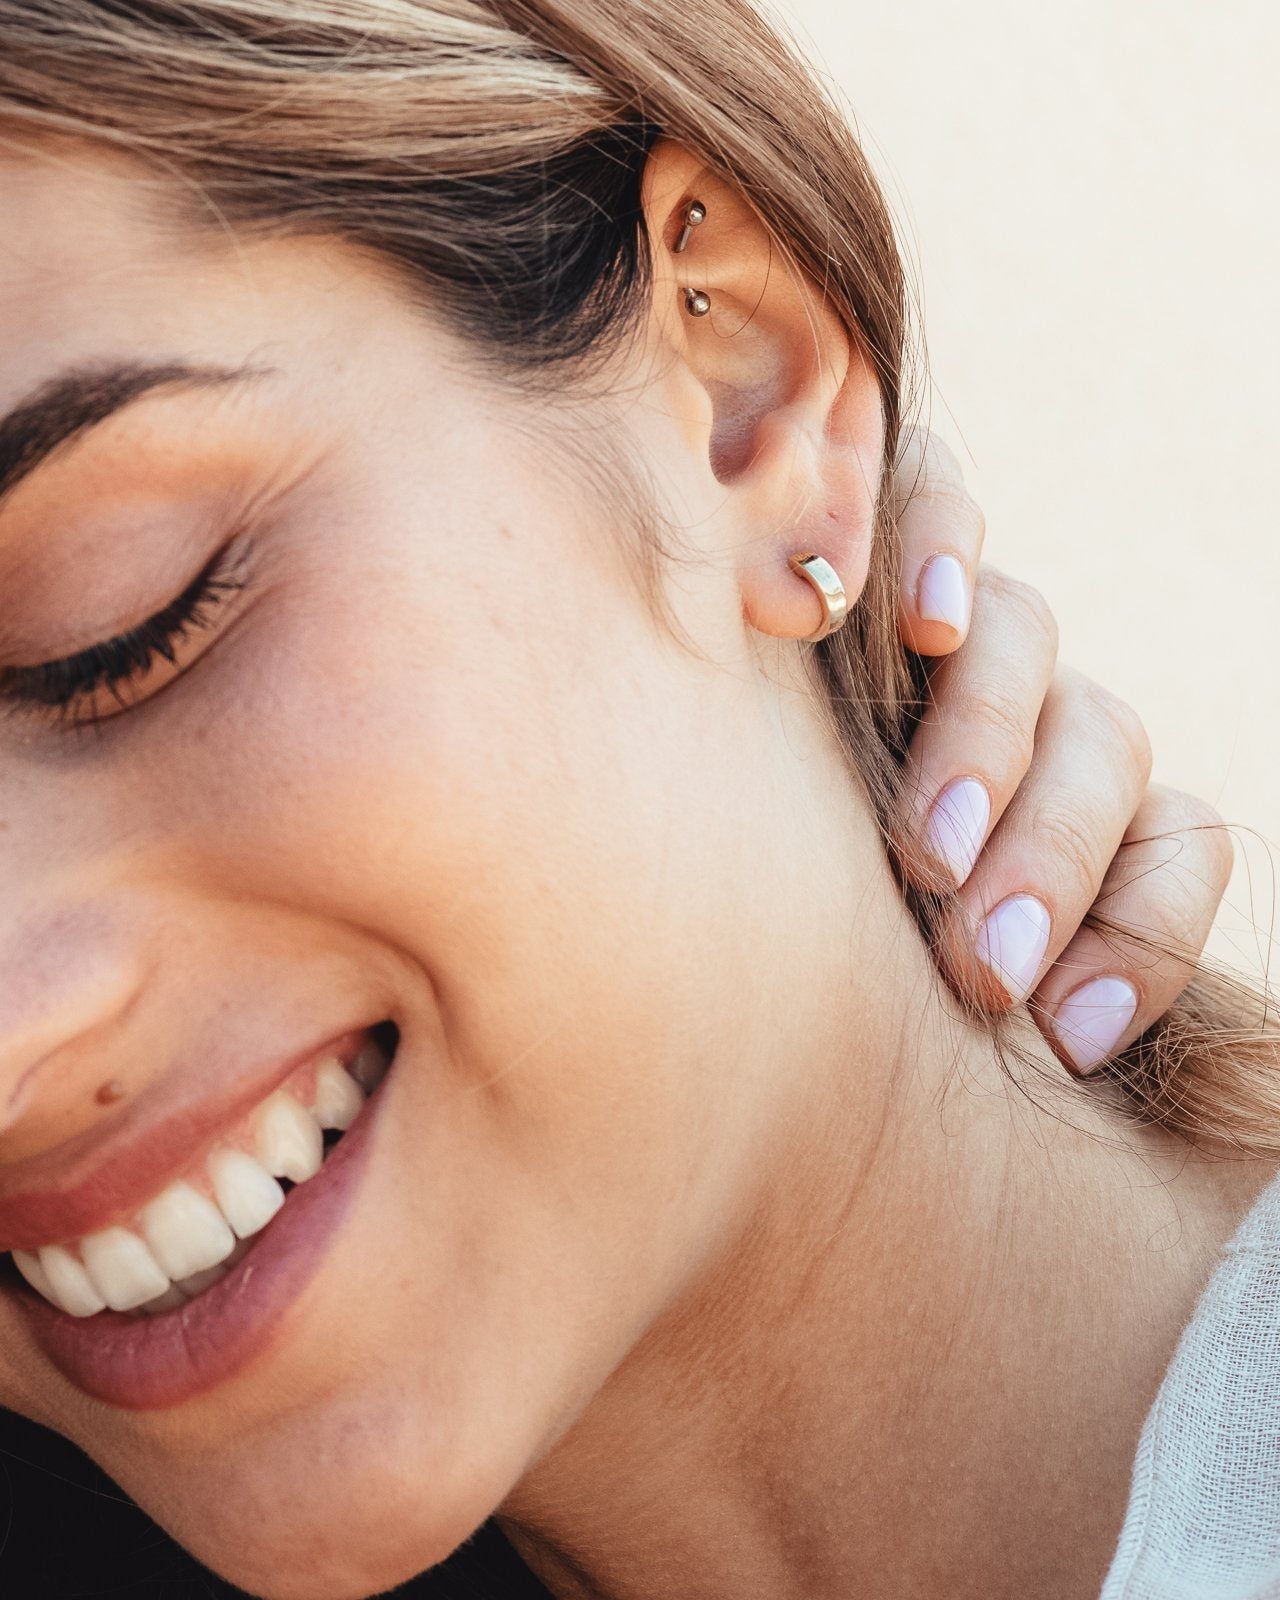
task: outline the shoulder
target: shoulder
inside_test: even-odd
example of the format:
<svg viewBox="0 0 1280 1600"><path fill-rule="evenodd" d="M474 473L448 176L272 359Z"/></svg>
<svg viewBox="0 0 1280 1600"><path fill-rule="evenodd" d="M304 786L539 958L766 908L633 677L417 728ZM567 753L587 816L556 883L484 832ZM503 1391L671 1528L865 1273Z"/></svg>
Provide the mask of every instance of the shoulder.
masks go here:
<svg viewBox="0 0 1280 1600"><path fill-rule="evenodd" d="M1257 1178L1242 1177L1234 1199L1243 1204L1252 1189L1253 1199L1227 1243L1186 1327L1145 1423L1134 1467L1130 1498L1116 1555L1101 1600L1131 1600L1212 1593L1221 1600L1251 1600L1261 1594L1280 1593L1280 1179L1273 1171L1259 1192Z"/></svg>

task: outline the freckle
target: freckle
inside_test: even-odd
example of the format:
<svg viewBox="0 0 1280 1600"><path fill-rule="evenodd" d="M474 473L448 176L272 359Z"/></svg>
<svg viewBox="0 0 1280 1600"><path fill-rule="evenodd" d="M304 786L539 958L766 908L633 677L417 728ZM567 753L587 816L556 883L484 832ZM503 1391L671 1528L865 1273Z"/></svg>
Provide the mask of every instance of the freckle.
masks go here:
<svg viewBox="0 0 1280 1600"><path fill-rule="evenodd" d="M117 1102L125 1096L124 1086L117 1080L110 1080L99 1087L94 1098L98 1104L106 1106Z"/></svg>

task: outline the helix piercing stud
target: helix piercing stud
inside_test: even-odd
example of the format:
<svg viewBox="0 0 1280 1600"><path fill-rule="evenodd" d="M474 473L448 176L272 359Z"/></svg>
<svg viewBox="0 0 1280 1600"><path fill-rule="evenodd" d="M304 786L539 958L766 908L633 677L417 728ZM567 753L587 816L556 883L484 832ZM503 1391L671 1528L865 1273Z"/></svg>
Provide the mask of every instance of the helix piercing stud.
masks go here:
<svg viewBox="0 0 1280 1600"><path fill-rule="evenodd" d="M693 229L704 221L707 213L706 207L701 201L692 200L686 210L684 223L673 248L676 253L683 251L687 246Z"/></svg>

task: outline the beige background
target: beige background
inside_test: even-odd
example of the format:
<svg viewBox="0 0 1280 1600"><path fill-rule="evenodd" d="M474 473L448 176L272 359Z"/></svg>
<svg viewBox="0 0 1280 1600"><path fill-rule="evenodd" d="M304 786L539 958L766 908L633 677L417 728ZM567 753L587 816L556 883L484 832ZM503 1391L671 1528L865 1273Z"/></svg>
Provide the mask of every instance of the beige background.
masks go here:
<svg viewBox="0 0 1280 1600"><path fill-rule="evenodd" d="M988 559L1041 586L1059 615L1064 656L1126 696L1144 714L1155 745L1157 778L1206 795L1229 817L1280 841L1280 692L1273 655L1280 586L1280 474L1276 474L1280 353L1280 8L1260 0L862 0L779 0L779 10L849 101L915 260L933 371L932 419L958 450L988 518ZM1238 834L1238 868L1213 949L1255 970L1273 912L1272 854Z"/></svg>

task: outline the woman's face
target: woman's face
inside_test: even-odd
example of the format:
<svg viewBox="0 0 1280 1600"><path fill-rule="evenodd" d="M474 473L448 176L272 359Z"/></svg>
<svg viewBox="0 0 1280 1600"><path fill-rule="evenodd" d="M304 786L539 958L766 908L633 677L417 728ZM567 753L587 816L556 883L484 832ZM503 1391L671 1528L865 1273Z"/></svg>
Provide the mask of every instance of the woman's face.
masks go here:
<svg viewBox="0 0 1280 1600"><path fill-rule="evenodd" d="M113 692L100 681L59 710L67 674L6 674L14 702L0 722L0 1247L35 1250L142 1223L148 1202L179 1181L208 1197L211 1153L256 1149L268 1097L313 1095L319 1060L350 1060L378 1023L395 1056L373 1102L222 1282L164 1316L127 1311L48 1323L11 1282L0 1292L0 1399L73 1437L194 1553L256 1593L317 1599L380 1589L445 1556L574 1421L636 1343L731 1247L751 1201L785 1158L778 1114L827 1031L820 985L851 958L821 841L848 823L834 754L804 694L795 646L764 639L742 619L743 541L688 418L681 378L645 338L619 364L627 404L522 400L467 365L461 348L374 264L336 243L183 235L122 168L64 149L0 163L0 416L0 548L0 666L25 668L78 654L158 614L226 551L198 623ZM627 555L629 498L581 470L610 447L641 463L685 529L686 557L663 578L674 611L706 656L676 645L653 620Z"/></svg>

